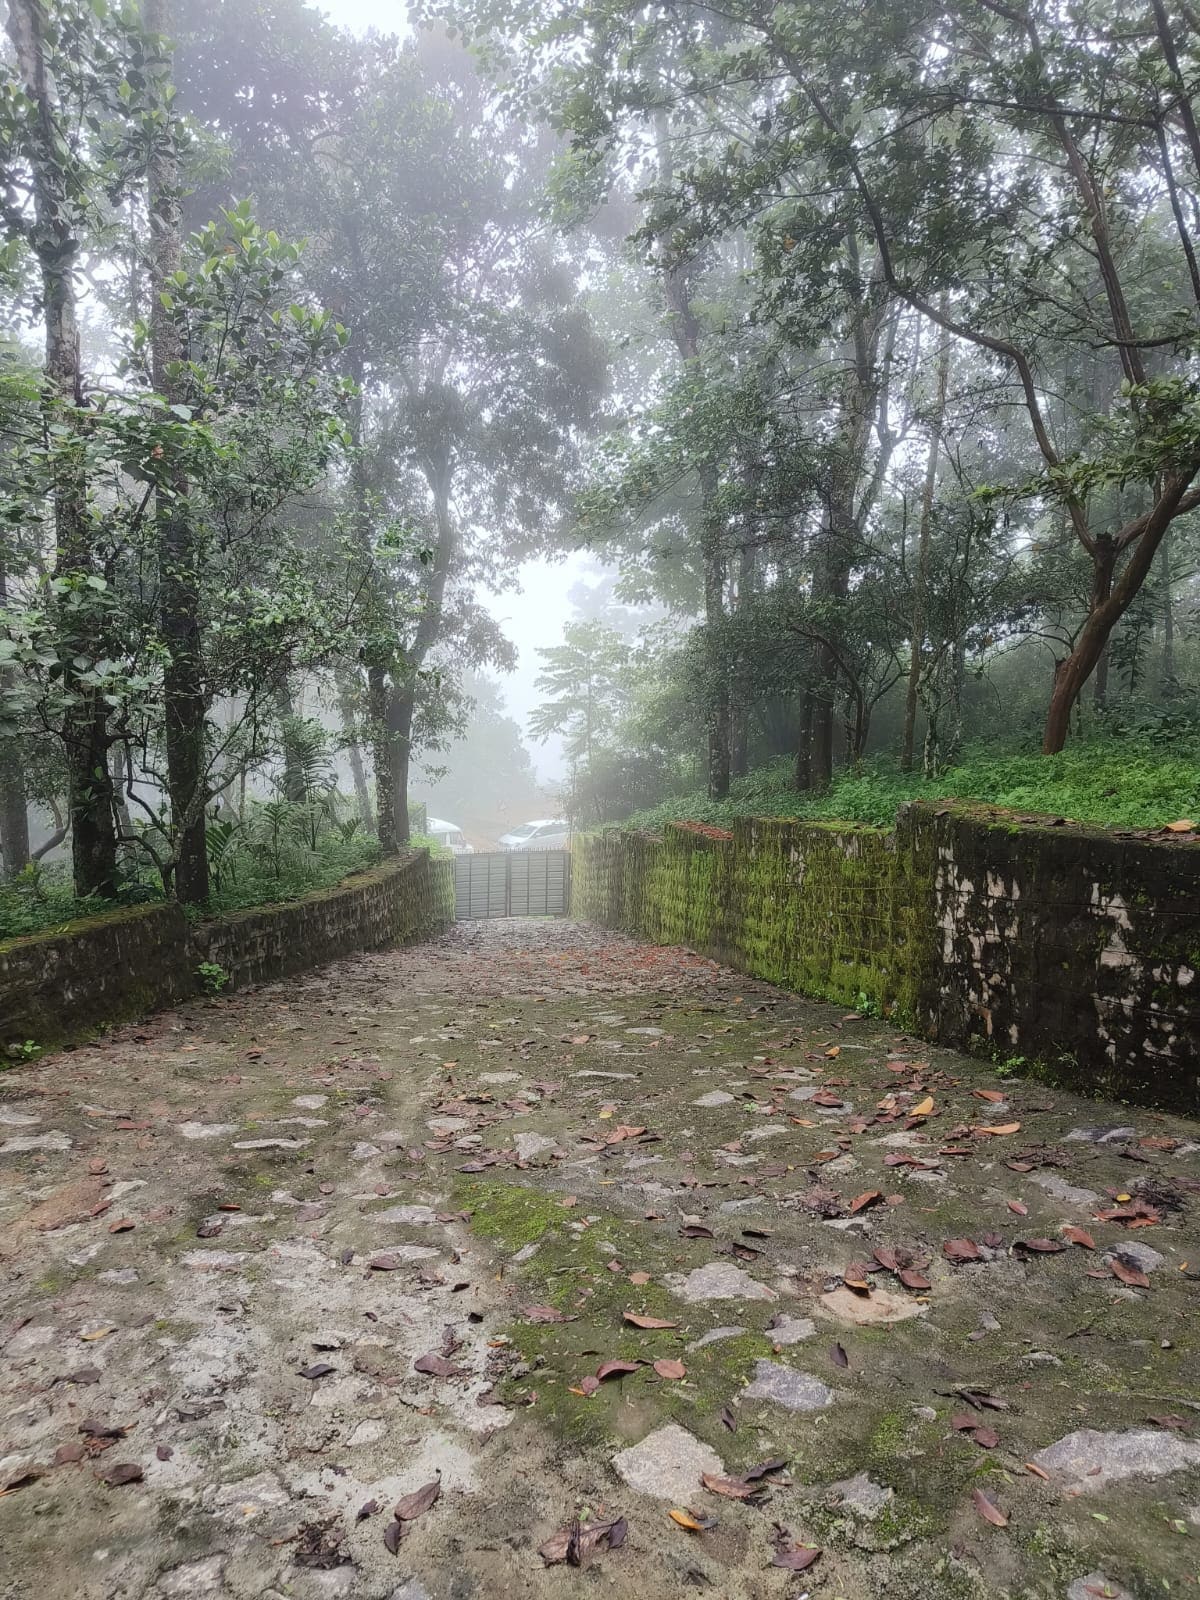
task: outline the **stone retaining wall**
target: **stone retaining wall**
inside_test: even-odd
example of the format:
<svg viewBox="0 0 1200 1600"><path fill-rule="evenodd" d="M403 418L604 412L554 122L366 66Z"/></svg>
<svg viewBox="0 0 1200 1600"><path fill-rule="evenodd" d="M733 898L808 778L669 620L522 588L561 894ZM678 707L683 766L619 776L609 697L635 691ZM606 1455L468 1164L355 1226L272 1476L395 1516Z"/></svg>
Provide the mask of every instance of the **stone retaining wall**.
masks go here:
<svg viewBox="0 0 1200 1600"><path fill-rule="evenodd" d="M1098 830L1023 821L981 808L915 805L903 807L893 831L781 820L739 820L729 834L672 824L663 837L613 833L577 839L572 870L572 914L664 943L685 943L747 973L848 1006L876 1008L933 1041L989 1050L1100 1093L1195 1111L1200 1109L1200 846L1116 838Z"/></svg>
<svg viewBox="0 0 1200 1600"><path fill-rule="evenodd" d="M449 860L432 860L427 850L417 850L290 902L238 912L191 927L178 905L162 904L125 908L50 931L0 943L0 1050L32 1040L40 1046L73 1041L103 1026L173 1004L202 990L201 963L219 966L229 988L279 978L357 951L413 942L447 928L454 917L453 867Z"/></svg>

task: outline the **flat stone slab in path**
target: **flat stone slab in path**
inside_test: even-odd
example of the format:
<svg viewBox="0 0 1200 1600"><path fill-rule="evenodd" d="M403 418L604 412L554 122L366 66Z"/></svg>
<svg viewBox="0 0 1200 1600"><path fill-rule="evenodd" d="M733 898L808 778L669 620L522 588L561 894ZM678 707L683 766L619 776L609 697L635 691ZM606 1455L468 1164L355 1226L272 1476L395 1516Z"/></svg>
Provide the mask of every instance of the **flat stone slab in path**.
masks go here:
<svg viewBox="0 0 1200 1600"><path fill-rule="evenodd" d="M0 1075L0 1600L696 1600L877 1600L1133 1600L1194 1594L1200 1511L1200 1347L1193 1335L1200 1264L1200 1127L1189 1119L1082 1099L908 1037L893 1023L785 994L697 956L557 920L465 925L424 946L371 953L262 989L205 998ZM538 1549L568 1544L575 1519L624 1518L625 1539L549 1566ZM780 1530L817 1556L801 1575L773 1568Z"/></svg>
<svg viewBox="0 0 1200 1600"><path fill-rule="evenodd" d="M768 1360L759 1360L755 1367L753 1380L743 1391L743 1399L769 1402L795 1412L819 1411L833 1402L833 1393L828 1386L810 1375L777 1364Z"/></svg>
<svg viewBox="0 0 1200 1600"><path fill-rule="evenodd" d="M1200 1440L1182 1437L1171 1431L1146 1429L1107 1433L1083 1428L1059 1440L1033 1456L1034 1463L1072 1492L1092 1494L1130 1478L1154 1479L1200 1465Z"/></svg>
<svg viewBox="0 0 1200 1600"><path fill-rule="evenodd" d="M612 1464L619 1477L630 1487L644 1494L685 1506L700 1495L702 1475L707 1474L722 1478L726 1472L723 1462L713 1449L676 1424L668 1424L650 1434L637 1445L615 1455Z"/></svg>
<svg viewBox="0 0 1200 1600"><path fill-rule="evenodd" d="M694 1270L686 1276L673 1280L673 1285L682 1299L690 1303L697 1303L722 1300L767 1301L778 1298L774 1292L731 1263L715 1261Z"/></svg>

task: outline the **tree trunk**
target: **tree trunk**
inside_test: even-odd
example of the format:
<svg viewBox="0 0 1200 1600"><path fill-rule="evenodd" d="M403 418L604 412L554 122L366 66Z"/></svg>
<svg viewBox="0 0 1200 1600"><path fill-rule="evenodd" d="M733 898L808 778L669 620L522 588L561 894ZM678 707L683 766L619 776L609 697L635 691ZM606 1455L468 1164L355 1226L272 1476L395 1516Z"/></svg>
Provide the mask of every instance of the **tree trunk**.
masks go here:
<svg viewBox="0 0 1200 1600"><path fill-rule="evenodd" d="M943 329L938 358L936 408L931 421L919 525L917 570L915 577L910 648L910 664L907 683L900 766L905 773L913 770L915 729L928 623L928 597L931 549L932 517L937 479L941 435L944 424L949 371L950 337Z"/></svg>
<svg viewBox="0 0 1200 1600"><path fill-rule="evenodd" d="M810 685L804 690L801 706L795 763L795 786L798 791L808 791L812 786L812 749L814 702L813 690Z"/></svg>
<svg viewBox="0 0 1200 1600"><path fill-rule="evenodd" d="M744 701L740 701L733 709L731 715L731 743L730 760L731 776L739 778L745 776L749 769L749 720Z"/></svg>
<svg viewBox="0 0 1200 1600"><path fill-rule="evenodd" d="M1056 664L1054 685L1044 730L1043 753L1057 753L1064 748L1069 732L1071 713L1088 678L1105 655L1109 636L1125 607L1116 612L1106 626L1100 625L1113 600L1113 578L1117 554L1116 542L1108 534L1096 537L1093 555L1093 576L1089 615L1070 655Z"/></svg>
<svg viewBox="0 0 1200 1600"><path fill-rule="evenodd" d="M704 563L707 700L706 711L708 756L707 761L707 790L710 798L720 800L728 796L731 771L731 702L723 626L725 618L725 566L719 530L711 510L716 498L715 469L702 469L701 490L704 502Z"/></svg>
<svg viewBox="0 0 1200 1600"><path fill-rule="evenodd" d="M412 731L415 708L415 685L405 685L393 689L389 699L388 718L388 732L392 750L393 804L397 845L402 848L410 842L411 834L408 790L412 740Z"/></svg>
<svg viewBox="0 0 1200 1600"><path fill-rule="evenodd" d="M730 695L724 640L726 559L723 521L717 503L720 473L714 458L699 466L700 540L703 568L705 616L705 707L707 789L710 799L724 799L728 796L731 767L730 740ZM701 325L693 309L690 267L677 265L666 272L662 283L674 341L686 371L699 369L702 340ZM665 175L672 171L667 120L661 113L656 123L660 171Z"/></svg>
<svg viewBox="0 0 1200 1600"><path fill-rule="evenodd" d="M67 703L62 729L66 757L75 893L115 897L118 878L106 706L93 687L81 681L80 659L88 665L105 655L99 611L85 602L76 609L71 603L94 571L93 553L88 536L86 479L75 452L60 448L53 493L56 548L55 575L69 586L67 602L60 607L57 644L62 666L61 686ZM45 329L45 370L44 419L46 428L78 432L82 393L74 275L80 248L74 230L76 176L68 169L70 144L60 127L45 37L47 20L40 0L10 0L7 27L23 88L33 106L28 145L36 224L30 238L40 270Z"/></svg>
<svg viewBox="0 0 1200 1600"><path fill-rule="evenodd" d="M374 829L375 821L359 743L356 736L357 709L355 702L361 690L346 673L338 673L337 678L338 706L359 814L364 825L369 831Z"/></svg>
<svg viewBox="0 0 1200 1600"><path fill-rule="evenodd" d="M280 734L284 763L283 790L285 798L290 804L304 805L309 797L304 770L298 759L295 740L291 735L290 725L295 717L294 704L289 686L285 678L276 689L274 696L276 711L280 724Z"/></svg>
<svg viewBox="0 0 1200 1600"><path fill-rule="evenodd" d="M205 904L210 892L206 839L205 794L206 766L205 701L199 607L199 551L189 503L189 484L183 472L171 470L156 491L160 625L166 657L164 672L164 711L167 781L176 864L175 893L186 904ZM155 391L168 405L181 404L188 398L181 368L186 355L177 324L163 302L170 278L178 270L181 257L181 198L173 104L170 0L142 0L145 30L154 37L150 70L156 120L148 168L148 205L150 232L151 367Z"/></svg>
<svg viewBox="0 0 1200 1600"><path fill-rule="evenodd" d="M738 658L732 685L731 728L731 772L734 777L744 777L749 769L749 735L750 721L744 657L740 632ZM754 596L756 584L756 561L754 549L748 544L743 544L738 558L737 609L740 614L748 608Z"/></svg>
<svg viewBox="0 0 1200 1600"><path fill-rule="evenodd" d="M1096 711L1101 711L1105 708L1107 701L1110 655L1107 643L1102 650L1095 671L1093 685L1093 704Z"/></svg>
<svg viewBox="0 0 1200 1600"><path fill-rule="evenodd" d="M811 691L812 716L809 746L808 788L826 788L831 784L834 764L834 704L838 669L836 652L824 642L818 644L816 652L816 679Z"/></svg>
<svg viewBox="0 0 1200 1600"><path fill-rule="evenodd" d="M0 739L0 877L12 879L30 863L30 847L27 800L20 742L16 737ZM0 533L0 608L8 604L6 552L3 533ZM0 669L0 688L12 682L12 668Z"/></svg>
<svg viewBox="0 0 1200 1600"><path fill-rule="evenodd" d="M375 788L377 834L382 852L386 855L395 854L399 848L395 799L397 778L394 761L394 747L389 731L389 694L386 672L382 665L374 664L368 668L367 710L371 733Z"/></svg>
<svg viewBox="0 0 1200 1600"><path fill-rule="evenodd" d="M1168 693L1174 692L1176 675L1174 645L1173 577L1171 541L1172 536L1169 530L1164 536L1160 552L1160 559L1163 593L1163 614L1164 618L1161 669L1162 688Z"/></svg>
<svg viewBox="0 0 1200 1600"><path fill-rule="evenodd" d="M0 748L0 814L0 869L4 878L12 879L30 863L30 845L27 803L23 774L16 753L16 742L6 740Z"/></svg>

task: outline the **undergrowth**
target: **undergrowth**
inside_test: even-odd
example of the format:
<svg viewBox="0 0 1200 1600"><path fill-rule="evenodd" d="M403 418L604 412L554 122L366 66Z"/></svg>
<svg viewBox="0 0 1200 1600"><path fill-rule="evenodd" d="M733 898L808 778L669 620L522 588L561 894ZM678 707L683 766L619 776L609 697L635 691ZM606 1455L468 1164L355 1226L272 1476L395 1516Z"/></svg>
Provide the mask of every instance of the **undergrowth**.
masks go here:
<svg viewBox="0 0 1200 1600"><path fill-rule="evenodd" d="M790 817L890 825L900 804L914 799L954 799L983 802L1018 811L1059 816L1071 821L1134 829L1155 829L1180 818L1200 819L1200 741L1193 736L1166 749L1148 738L1079 742L1057 756L1005 754L981 746L967 751L960 763L928 781L919 773L901 773L893 763L878 761L838 775L829 790L811 795L793 789L791 761L778 761L734 781L727 801L712 801L702 792L675 797L633 815L618 827L657 830L673 819L723 824L742 816Z"/></svg>
<svg viewBox="0 0 1200 1600"><path fill-rule="evenodd" d="M293 835L282 848L247 848L226 855L212 876L213 890L206 905L186 907L190 919L198 920L244 909L290 901L315 890L332 887L351 874L365 870L380 860L377 840L362 829L344 827L319 829L314 839ZM67 864L56 863L31 867L10 882L0 883L0 940L54 929L128 905L161 902L164 897L160 879L146 871L128 873L115 902L96 897L76 898ZM435 856L445 853L433 839L413 836L412 845L429 847Z"/></svg>

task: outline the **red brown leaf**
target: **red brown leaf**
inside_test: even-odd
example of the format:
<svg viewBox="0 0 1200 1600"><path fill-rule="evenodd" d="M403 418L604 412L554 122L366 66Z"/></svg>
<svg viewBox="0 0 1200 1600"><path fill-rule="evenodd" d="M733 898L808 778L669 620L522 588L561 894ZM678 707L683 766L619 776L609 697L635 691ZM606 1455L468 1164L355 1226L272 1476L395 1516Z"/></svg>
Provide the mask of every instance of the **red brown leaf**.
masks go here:
<svg viewBox="0 0 1200 1600"><path fill-rule="evenodd" d="M672 1381L682 1380L686 1375L686 1369L682 1361L674 1358L662 1358L653 1362L653 1370L662 1379Z"/></svg>
<svg viewBox="0 0 1200 1600"><path fill-rule="evenodd" d="M412 1521L426 1512L438 1501L441 1491L440 1479L434 1479L402 1498L396 1503L393 1513L397 1521L404 1522Z"/></svg>
<svg viewBox="0 0 1200 1600"><path fill-rule="evenodd" d="M793 1572L802 1572L807 1570L817 1561L821 1554L821 1549L817 1547L798 1546L790 1549L782 1548L776 1549L771 1563L772 1567L779 1568Z"/></svg>
<svg viewBox="0 0 1200 1600"><path fill-rule="evenodd" d="M638 1371L643 1363L618 1359L605 1361L597 1370L595 1376L601 1382L613 1376L620 1376Z"/></svg>
<svg viewBox="0 0 1200 1600"><path fill-rule="evenodd" d="M998 1528L1005 1528L1008 1524L1008 1517L999 1507L994 1500L981 1489L976 1487L972 1495L973 1502L980 1516L992 1525Z"/></svg>
<svg viewBox="0 0 1200 1600"><path fill-rule="evenodd" d="M1147 1275L1133 1262L1118 1255L1114 1255L1109 1262L1112 1273L1123 1283L1129 1286L1149 1289L1150 1285Z"/></svg>

